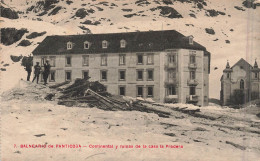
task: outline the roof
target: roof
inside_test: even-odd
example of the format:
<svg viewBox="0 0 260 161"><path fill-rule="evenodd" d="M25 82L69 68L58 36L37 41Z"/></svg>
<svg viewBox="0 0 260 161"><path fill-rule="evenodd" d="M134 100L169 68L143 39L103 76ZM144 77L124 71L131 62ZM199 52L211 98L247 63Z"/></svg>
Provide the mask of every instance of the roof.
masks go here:
<svg viewBox="0 0 260 161"><path fill-rule="evenodd" d="M242 58L240 60L231 67L232 68L238 65L241 66L242 65L246 65L249 69L252 68L252 64L251 66L247 61Z"/></svg>
<svg viewBox="0 0 260 161"><path fill-rule="evenodd" d="M62 35L47 36L36 48L32 53L35 55L41 55L64 54L79 54L86 53L84 54L105 53L118 53L133 52L162 51L166 49L177 49L181 48L185 49L202 50L206 51L205 47L194 41L193 40L193 44L189 44L188 38L182 34L174 30L165 30L161 31L157 31L135 32L115 33L103 34L96 34L74 35ZM104 40L108 41L108 48L104 49L102 47L102 41ZM120 41L125 39L126 43L126 48L120 48ZM71 50L67 50L67 45L68 41L73 43L73 47ZM89 49L84 49L84 42L86 41L90 42L90 46Z"/></svg>
<svg viewBox="0 0 260 161"><path fill-rule="evenodd" d="M226 68L222 71L225 72L232 72L234 67L237 66L243 66L244 67L246 71L250 71L249 70L257 72L260 71L260 68L256 67L254 67L245 60L242 58L230 68Z"/></svg>

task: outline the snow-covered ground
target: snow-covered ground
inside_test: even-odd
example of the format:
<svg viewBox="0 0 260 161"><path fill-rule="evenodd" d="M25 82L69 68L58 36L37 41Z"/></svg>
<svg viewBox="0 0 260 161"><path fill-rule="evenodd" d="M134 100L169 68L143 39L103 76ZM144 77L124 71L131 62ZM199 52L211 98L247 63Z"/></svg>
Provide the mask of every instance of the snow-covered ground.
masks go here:
<svg viewBox="0 0 260 161"><path fill-rule="evenodd" d="M1 156L3 161L13 161L20 160L33 161L37 160L54 161L64 160L68 161L95 160L145 160L149 161L168 160L178 160L189 161L202 160L213 161L217 160L230 161L244 161L259 160L260 154L260 144L259 140L260 134L260 123L256 116L251 114L242 113L238 110L227 109L219 107L215 107L208 109L202 109L201 114L210 115L217 118L214 120L193 116L172 110L170 118L159 117L157 114L133 111L105 111L95 108L66 107L61 105L57 105L57 100L52 101L48 101L44 99L47 94L54 91L43 85L38 85L24 81L19 81L15 88L2 94L1 107L1 148L2 146ZM21 148L20 145L33 145L31 144L54 145L54 148ZM81 148L56 148L56 144L73 144L81 145ZM91 145L109 145L115 146L112 148L90 148ZM133 145L134 148L116 148L116 145ZM176 145L183 146L183 148L166 148L166 145ZM148 148L153 145L155 146L164 145L164 148ZM147 145L147 148L135 148L136 145ZM178 106L182 107L189 106L179 104ZM167 104L167 106L175 106L173 105Z"/></svg>

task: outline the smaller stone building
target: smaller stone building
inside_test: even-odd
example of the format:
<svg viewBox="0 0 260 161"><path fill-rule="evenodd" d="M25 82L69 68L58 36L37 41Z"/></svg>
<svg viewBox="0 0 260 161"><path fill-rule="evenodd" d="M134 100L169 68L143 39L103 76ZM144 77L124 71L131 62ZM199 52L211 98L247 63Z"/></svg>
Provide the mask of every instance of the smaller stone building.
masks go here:
<svg viewBox="0 0 260 161"><path fill-rule="evenodd" d="M231 67L230 66L228 61L226 67L223 71L223 74L221 78L221 85L220 98L222 105L243 104L252 100L259 99L260 97L260 80L259 73L260 75L260 70L258 67L257 61L255 61L254 66L251 66L248 62L241 58L236 64Z"/></svg>

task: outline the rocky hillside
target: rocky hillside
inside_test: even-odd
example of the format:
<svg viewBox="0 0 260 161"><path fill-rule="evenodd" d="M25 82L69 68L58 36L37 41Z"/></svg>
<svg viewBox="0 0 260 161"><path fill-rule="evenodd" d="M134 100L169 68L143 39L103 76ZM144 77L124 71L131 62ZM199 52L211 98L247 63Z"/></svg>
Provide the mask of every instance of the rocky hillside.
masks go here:
<svg viewBox="0 0 260 161"><path fill-rule="evenodd" d="M260 39L258 38L260 25L259 10L260 10L259 1L232 0L228 1L224 0L132 0L99 1L95 0L90 1L86 0L77 1L67 0L39 0L35 1L23 0L2 0L2 8L1 27L3 62L0 67L8 71L17 71L18 66L15 66L16 70L12 69L12 65L5 67L2 66L7 63L12 64L10 55L29 55L34 48L48 35L99 33L122 32L174 29L186 35L193 35L196 41L205 46L212 55L212 68L210 78L210 97L219 98L220 82L219 80L227 59L232 65L242 57L251 63L256 58L260 59L259 48ZM16 79L24 78L23 74L18 74Z"/></svg>

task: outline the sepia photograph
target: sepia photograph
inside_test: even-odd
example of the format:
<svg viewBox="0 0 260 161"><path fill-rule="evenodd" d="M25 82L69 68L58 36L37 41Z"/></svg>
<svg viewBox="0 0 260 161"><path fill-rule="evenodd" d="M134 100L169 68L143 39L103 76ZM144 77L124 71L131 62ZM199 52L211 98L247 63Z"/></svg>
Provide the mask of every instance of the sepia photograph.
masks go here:
<svg viewBox="0 0 260 161"><path fill-rule="evenodd" d="M0 0L0 26L1 30L0 53L0 161L6 161L204 161L258 161L260 157L260 0Z"/></svg>

